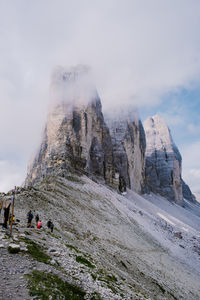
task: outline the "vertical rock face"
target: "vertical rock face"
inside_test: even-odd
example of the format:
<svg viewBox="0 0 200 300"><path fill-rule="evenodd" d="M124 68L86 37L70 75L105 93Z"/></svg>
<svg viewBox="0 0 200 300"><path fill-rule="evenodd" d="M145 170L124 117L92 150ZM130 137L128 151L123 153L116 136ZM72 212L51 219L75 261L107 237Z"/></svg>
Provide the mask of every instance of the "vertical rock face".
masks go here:
<svg viewBox="0 0 200 300"><path fill-rule="evenodd" d="M144 127L146 136L146 169L145 167L146 182L148 189L153 192L157 193L167 198L172 201L179 203L181 203L183 199L182 184L181 173L181 169L182 159L178 149L174 143L171 136L170 131L165 122L160 116L155 116L147 119L144 123Z"/></svg>
<svg viewBox="0 0 200 300"><path fill-rule="evenodd" d="M95 89L91 84L87 73L87 69L82 67L77 67L69 70L59 69L52 75L51 93L52 97L51 106L47 119L46 127L40 148L36 156L33 160L29 167L26 184L29 184L49 172L57 170L68 170L71 168L90 172L105 178L106 182L111 182L113 174L113 158L111 140L108 129L104 121L99 97Z"/></svg>
<svg viewBox="0 0 200 300"><path fill-rule="evenodd" d="M29 166L26 181L26 185L31 184L44 175L54 172L64 173L69 170L77 169L105 179L106 182L113 184L122 191L129 187L139 193L141 193L144 185L144 165L145 143L145 136L142 124L134 110L128 116L127 112L120 118L107 118L109 129L104 121L100 99L94 86L92 85L88 70L86 67L79 66L68 70L59 67L52 75L51 88L51 99L49 111L42 141L39 151Z"/></svg>
<svg viewBox="0 0 200 300"><path fill-rule="evenodd" d="M113 150L114 164L115 176L119 176L119 178L122 182L122 185L126 184L125 185L138 193L142 193L144 184L144 159L146 143L145 140L145 135L144 131L143 126L137 115L134 110L131 112L122 113L115 116L106 116L106 122L108 125L112 139Z"/></svg>

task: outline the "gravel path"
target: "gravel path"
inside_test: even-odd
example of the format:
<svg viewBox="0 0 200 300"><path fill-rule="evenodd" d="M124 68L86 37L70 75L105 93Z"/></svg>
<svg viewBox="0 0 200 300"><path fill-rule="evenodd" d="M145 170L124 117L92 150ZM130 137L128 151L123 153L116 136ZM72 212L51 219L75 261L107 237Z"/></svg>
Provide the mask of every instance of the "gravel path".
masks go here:
<svg viewBox="0 0 200 300"><path fill-rule="evenodd" d="M26 256L22 256L21 254L9 254L7 248L0 248L0 272L1 276L0 285L0 299L4 300L11 299L19 300L26 299L31 299L28 295L27 283L27 279L25 279L24 275L29 273L36 265L36 263Z"/></svg>

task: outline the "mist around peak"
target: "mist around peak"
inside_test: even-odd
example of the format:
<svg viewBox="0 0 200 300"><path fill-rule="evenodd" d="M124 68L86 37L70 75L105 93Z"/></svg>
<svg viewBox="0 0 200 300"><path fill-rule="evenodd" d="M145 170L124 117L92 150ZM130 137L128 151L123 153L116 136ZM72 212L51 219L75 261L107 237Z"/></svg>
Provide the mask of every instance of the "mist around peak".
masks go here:
<svg viewBox="0 0 200 300"><path fill-rule="evenodd" d="M76 65L78 66L66 67L67 68L61 66L54 68L51 78L50 89L50 102L49 104L50 110L54 109L56 105L64 104L69 107L73 108L74 107L78 107L85 106L90 103L93 99L97 98L97 91L94 84L89 66L85 65Z"/></svg>

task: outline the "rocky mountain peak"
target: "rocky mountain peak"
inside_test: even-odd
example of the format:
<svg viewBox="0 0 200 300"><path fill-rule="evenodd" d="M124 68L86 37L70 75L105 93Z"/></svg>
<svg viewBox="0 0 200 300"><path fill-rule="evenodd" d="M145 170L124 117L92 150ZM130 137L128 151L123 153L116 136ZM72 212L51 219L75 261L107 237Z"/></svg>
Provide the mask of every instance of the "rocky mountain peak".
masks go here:
<svg viewBox="0 0 200 300"><path fill-rule="evenodd" d="M114 164L115 174L119 174L119 176L126 186L138 193L142 193L144 185L144 157L146 144L145 140L145 136L143 126L139 118L138 110L134 107L125 108L123 107L111 113L107 113L105 118L111 134L113 149Z"/></svg>
<svg viewBox="0 0 200 300"><path fill-rule="evenodd" d="M47 174L58 173L64 176L70 171L77 170L93 178L97 178L116 187L121 192L125 192L127 187L139 193L151 191L178 203L182 203L183 197L190 200L195 200L189 188L183 181L181 177L181 167L182 159L178 149L174 143L169 129L164 120L159 115L148 118L144 123L144 129L136 108L126 106L115 108L110 112L103 115L101 101L91 78L89 68L84 65L70 68L59 67L52 73L50 89L50 106L46 124L40 148L29 167L26 181L26 185L32 184L39 179Z"/></svg>
<svg viewBox="0 0 200 300"><path fill-rule="evenodd" d="M60 67L55 68L53 72L51 77L50 94L50 109L54 110L55 106L59 105L64 102L68 106L68 110L73 109L73 107L82 107L87 105L94 99L98 98L97 92L92 80L89 67L82 65L72 67L68 68Z"/></svg>
<svg viewBox="0 0 200 300"><path fill-rule="evenodd" d="M157 115L147 119L144 123L144 127L146 136L146 166L145 171L146 183L149 190L156 193L160 194L165 197L172 201L179 203L181 203L184 197L187 199L194 201L194 198L189 188L183 181L181 177L182 167L182 160L181 155L178 149L173 140L169 129L164 119Z"/></svg>
<svg viewBox="0 0 200 300"><path fill-rule="evenodd" d="M28 169L26 184L31 184L36 180L49 173L54 172L65 173L73 169L77 169L82 172L99 177L112 184L124 192L127 186L141 194L144 183L144 167L145 137L143 127L138 115L137 110L129 108L114 112L104 121L101 102L96 89L91 79L88 67L82 66L67 68L59 67L52 73L50 91L51 97L50 102L50 106L45 129L40 149Z"/></svg>
<svg viewBox="0 0 200 300"><path fill-rule="evenodd" d="M77 169L81 171L92 173L98 176L102 176L108 183L112 177L112 149L110 136L103 117L101 103L100 99L90 77L88 68L83 66L68 68L57 68L53 73L51 81L50 95L51 93L50 106L45 129L40 149L29 168L26 185L49 173L57 171L65 173L71 169Z"/></svg>

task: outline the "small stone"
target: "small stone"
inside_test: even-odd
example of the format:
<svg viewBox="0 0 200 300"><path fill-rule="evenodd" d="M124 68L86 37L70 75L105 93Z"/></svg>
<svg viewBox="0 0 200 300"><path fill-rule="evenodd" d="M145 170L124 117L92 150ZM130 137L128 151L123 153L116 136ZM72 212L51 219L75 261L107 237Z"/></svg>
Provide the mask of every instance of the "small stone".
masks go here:
<svg viewBox="0 0 200 300"><path fill-rule="evenodd" d="M183 238L181 232L175 232L174 235L174 237L181 239Z"/></svg>
<svg viewBox="0 0 200 300"><path fill-rule="evenodd" d="M52 265L56 265L56 261L53 259L52 258L51 263Z"/></svg>

